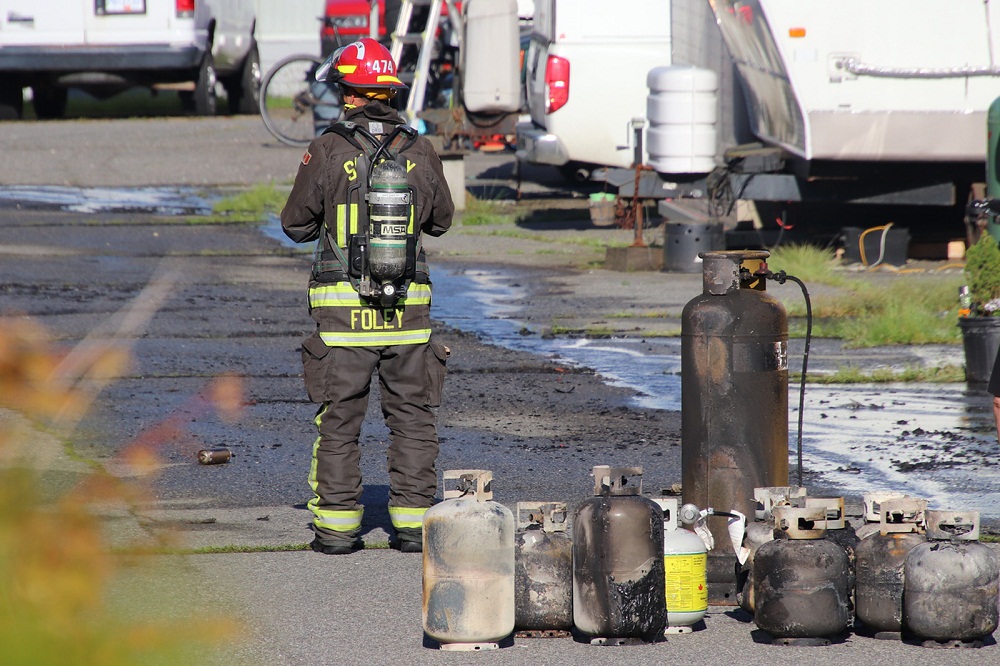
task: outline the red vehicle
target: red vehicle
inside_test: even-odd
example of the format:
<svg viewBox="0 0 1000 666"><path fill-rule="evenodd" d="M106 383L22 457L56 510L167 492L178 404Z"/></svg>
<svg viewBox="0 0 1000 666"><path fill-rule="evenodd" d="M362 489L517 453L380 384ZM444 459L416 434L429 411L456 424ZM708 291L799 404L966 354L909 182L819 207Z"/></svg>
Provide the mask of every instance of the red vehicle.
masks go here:
<svg viewBox="0 0 1000 666"><path fill-rule="evenodd" d="M320 35L322 57L325 58L336 49L363 37L370 36L370 19L372 4L371 0L326 0L324 17ZM378 0L378 39L387 46L397 21L401 4L400 0Z"/></svg>

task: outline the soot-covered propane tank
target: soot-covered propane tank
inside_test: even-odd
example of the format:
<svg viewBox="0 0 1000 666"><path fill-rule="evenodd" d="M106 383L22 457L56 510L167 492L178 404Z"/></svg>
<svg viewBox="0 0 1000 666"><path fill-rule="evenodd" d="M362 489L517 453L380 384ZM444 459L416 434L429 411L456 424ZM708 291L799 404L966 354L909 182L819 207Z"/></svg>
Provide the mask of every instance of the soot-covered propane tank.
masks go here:
<svg viewBox="0 0 1000 666"><path fill-rule="evenodd" d="M856 581L856 550L859 540L853 527L846 519L843 497L806 497L801 500L806 508L822 508L826 513L826 529L825 538L843 548L848 557L848 569L847 588L849 592L849 624L853 624L855 608L854 596Z"/></svg>
<svg viewBox="0 0 1000 666"><path fill-rule="evenodd" d="M817 507L804 508L783 506L774 508L775 532L785 532L787 539L776 539L760 546L754 560L754 621L760 629L770 635L773 644L792 645L825 645L846 632L849 624L848 556L842 547L824 538L826 511Z"/></svg>
<svg viewBox="0 0 1000 666"><path fill-rule="evenodd" d="M860 541L881 531L881 504L890 501L907 498L906 494L892 491L870 491L862 494L865 523L855 530Z"/></svg>
<svg viewBox="0 0 1000 666"><path fill-rule="evenodd" d="M701 507L727 507L749 516L753 513L753 488L788 485L788 400L787 317L783 305L765 291L765 278L754 274L769 255L767 251L745 251L702 252L704 292L687 303L682 314L682 469L683 501ZM736 595L733 557L726 521L715 518L708 523L717 546L708 556L710 604L735 604Z"/></svg>
<svg viewBox="0 0 1000 666"><path fill-rule="evenodd" d="M566 502L518 502L517 507L518 530L515 540L515 629L520 637L552 637L568 635L573 626L573 564L572 541L567 533L568 519Z"/></svg>
<svg viewBox="0 0 1000 666"><path fill-rule="evenodd" d="M753 561L760 546L774 539L773 506L789 506L793 500L806 497L806 488L797 486L754 488L755 520L747 524L742 546L746 559L741 561L740 553L737 557L736 569L737 593L737 604L748 613L753 614L754 610L753 577Z"/></svg>
<svg viewBox="0 0 1000 666"><path fill-rule="evenodd" d="M641 496L641 467L617 468L598 466L593 469L595 481L594 496L582 502L575 511L573 521L573 584L574 624L594 645L621 645L637 640L653 642L661 638L667 621L663 553L663 521L661 509L653 502ZM638 481L629 484L629 478Z"/></svg>
<svg viewBox="0 0 1000 666"><path fill-rule="evenodd" d="M443 473L444 485L457 480L457 488L444 490L444 501L427 510L423 524L423 627L427 636L439 642L442 650L478 650L499 648L497 642L509 636L514 629L514 520L512 511L492 500L492 472L483 470L452 470Z"/></svg>
<svg viewBox="0 0 1000 666"><path fill-rule="evenodd" d="M928 647L979 647L998 627L998 580L1000 573L996 554L988 547L979 542L979 512L930 511L926 513L926 542L916 546L907 554L904 565L904 637L908 632Z"/></svg>
<svg viewBox="0 0 1000 666"><path fill-rule="evenodd" d="M925 542L924 529L925 500L906 498L880 502L880 531L861 540L855 549L856 561L856 628L858 632L886 640L900 640L903 627L904 564L908 553L917 546Z"/></svg>

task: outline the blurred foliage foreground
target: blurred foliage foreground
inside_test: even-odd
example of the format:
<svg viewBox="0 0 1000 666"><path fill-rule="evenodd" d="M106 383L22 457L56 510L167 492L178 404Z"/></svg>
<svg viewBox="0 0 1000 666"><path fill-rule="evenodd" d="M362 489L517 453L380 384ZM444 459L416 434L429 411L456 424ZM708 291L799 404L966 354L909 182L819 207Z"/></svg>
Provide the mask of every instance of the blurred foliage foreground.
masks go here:
<svg viewBox="0 0 1000 666"><path fill-rule="evenodd" d="M168 536L149 537L151 542L112 548L100 514L111 506L133 510L140 498L148 498L141 485L157 467L156 450L173 427L156 427L128 443L117 462L131 470L127 480L107 473L97 465L72 460L72 433L102 388L126 371L130 362L128 340L117 334L87 338L68 351L52 344L45 330L25 318L0 319L0 664L39 665L189 664L197 662L239 632L237 624L231 619L187 617L190 607L166 614L160 606L178 602L157 598L169 585L135 584L137 568L156 570L155 554ZM239 379L215 379L197 399L224 417L233 416L243 400ZM73 482L59 493L44 481L53 466L74 466ZM131 583L119 582L126 572Z"/></svg>

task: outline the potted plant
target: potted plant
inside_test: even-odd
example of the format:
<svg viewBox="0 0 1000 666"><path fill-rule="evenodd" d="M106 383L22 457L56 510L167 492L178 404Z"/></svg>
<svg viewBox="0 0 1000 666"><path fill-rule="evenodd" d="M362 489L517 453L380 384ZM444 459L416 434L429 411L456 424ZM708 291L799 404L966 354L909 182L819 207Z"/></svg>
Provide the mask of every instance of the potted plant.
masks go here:
<svg viewBox="0 0 1000 666"><path fill-rule="evenodd" d="M959 322L962 332L966 363L966 378L969 383L983 383L988 382L1000 343L1000 248L996 239L988 233L982 233L976 243L969 248L966 255L967 301L963 306Z"/></svg>

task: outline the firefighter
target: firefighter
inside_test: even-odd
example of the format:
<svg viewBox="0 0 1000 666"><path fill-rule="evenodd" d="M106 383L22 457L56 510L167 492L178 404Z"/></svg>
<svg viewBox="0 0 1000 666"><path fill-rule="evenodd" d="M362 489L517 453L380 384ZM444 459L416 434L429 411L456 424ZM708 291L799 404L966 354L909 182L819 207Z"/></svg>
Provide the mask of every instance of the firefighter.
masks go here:
<svg viewBox="0 0 1000 666"><path fill-rule="evenodd" d="M402 552L422 552L422 516L431 505L437 488L435 461L439 450L433 407L439 405L448 350L432 339L430 319L431 285L420 240L421 233L439 237L451 227L454 206L439 157L428 140L412 131L389 105L397 91L404 88L388 49L367 37L336 51L316 73L317 79L339 84L346 113L308 146L281 216L283 230L294 242L318 242L309 289L309 310L318 327L302 344L305 383L310 400L320 404L313 423L318 427L308 479L315 496L307 504L313 515L313 551L343 555L363 547L359 435L367 408L373 372L377 370L383 416L391 434L387 457L390 482L388 512L395 532L389 543ZM367 192L370 167L386 160L396 160L409 186L409 223L396 226L406 233L406 276L380 286L370 272L368 256L378 215L368 215Z"/></svg>

